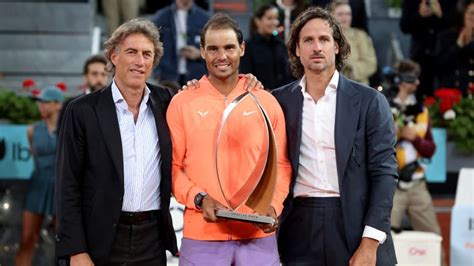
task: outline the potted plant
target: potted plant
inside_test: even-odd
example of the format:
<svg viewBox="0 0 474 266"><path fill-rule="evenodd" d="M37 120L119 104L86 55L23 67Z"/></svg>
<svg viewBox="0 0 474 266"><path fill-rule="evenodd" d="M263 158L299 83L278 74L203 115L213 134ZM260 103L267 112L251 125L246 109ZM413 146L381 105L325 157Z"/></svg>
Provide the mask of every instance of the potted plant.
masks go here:
<svg viewBox="0 0 474 266"><path fill-rule="evenodd" d="M40 119L39 112L35 102L31 97L23 96L17 96L14 92L7 90L0 90L0 119L9 123L18 124L30 124Z"/></svg>

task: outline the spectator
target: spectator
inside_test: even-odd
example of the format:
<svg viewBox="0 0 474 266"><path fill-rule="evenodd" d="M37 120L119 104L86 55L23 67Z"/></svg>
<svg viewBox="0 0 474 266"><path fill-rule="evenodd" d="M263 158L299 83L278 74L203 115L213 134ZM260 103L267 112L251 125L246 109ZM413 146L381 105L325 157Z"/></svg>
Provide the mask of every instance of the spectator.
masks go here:
<svg viewBox="0 0 474 266"><path fill-rule="evenodd" d="M84 93L79 95L80 96L73 97L65 101L63 105L59 116L57 129L60 130L61 129L61 125L65 111L70 102L81 96L100 89L106 86L108 81L108 73L106 69L107 62L105 57L101 55L95 55L88 58L85 63L83 69L83 78L85 82L86 87Z"/></svg>
<svg viewBox="0 0 474 266"><path fill-rule="evenodd" d="M285 45L281 39L277 37L278 15L278 9L273 4L266 4L259 8L251 19L250 26L251 37L246 42L245 53L242 59L240 67L240 72L245 73L253 73L263 84L265 88L271 90L281 86L291 81L287 50Z"/></svg>
<svg viewBox="0 0 474 266"><path fill-rule="evenodd" d="M209 18L209 16L207 12L194 4L193 0L176 0L175 3L157 12L152 20L157 27L161 28L161 32L165 53L154 73L158 81L165 80L177 81L183 86L186 81L199 78L206 73L205 66L201 58L199 49L200 39L200 33L202 28Z"/></svg>
<svg viewBox="0 0 474 266"><path fill-rule="evenodd" d="M431 198L426 184L424 167L421 162L422 158L431 158L435 150L435 144L433 140L428 110L422 103L416 99L415 94L419 81L420 66L416 63L410 60L402 60L397 67L398 85L398 91L395 97L390 102L394 115L396 121L395 125L398 140L396 148L396 155L398 163L399 180L397 188L395 192L391 217L391 226L396 231L401 229L402 219L407 213L414 230L421 231L432 232L440 235L441 233L439 225L437 221Z"/></svg>
<svg viewBox="0 0 474 266"><path fill-rule="evenodd" d="M28 138L34 162L34 170L31 177L25 201L25 205L22 217L22 230L20 247L17 253L16 260L16 265L23 266L31 265L36 244L38 241L43 220L46 215L55 215L54 193L55 169L57 137L56 127L60 109L64 98L62 93L57 87L48 87L37 97L39 110L42 120L36 123L28 128Z"/></svg>
<svg viewBox="0 0 474 266"><path fill-rule="evenodd" d="M295 19L306 7L305 0L276 0L275 3L279 11L279 20L280 24L279 27L279 31L280 37L282 37L285 43L288 41L289 33L291 25Z"/></svg>
<svg viewBox="0 0 474 266"><path fill-rule="evenodd" d="M371 39L367 33L361 30L351 27L352 17L352 13L351 6L349 5L347 0L334 0L330 5L330 11L340 24L349 43L351 48L351 53L347 60L342 72L345 75L349 78L369 86L369 77L375 73L377 69L377 60L373 44Z"/></svg>
<svg viewBox="0 0 474 266"><path fill-rule="evenodd" d="M459 88L465 95L468 91L468 89L474 87L474 74L473 76L474 68L474 0L460 0L458 8L460 21L459 27L440 33L437 47L436 56L437 63L439 87L450 87Z"/></svg>
<svg viewBox="0 0 474 266"><path fill-rule="evenodd" d="M133 0L102 0L102 9L106 18L107 28L107 35L110 36L113 31L121 24L132 19L137 17L139 12L139 1Z"/></svg>
<svg viewBox="0 0 474 266"><path fill-rule="evenodd" d="M352 18L351 27L356 28L363 30L368 34L369 33L368 26L368 22L366 9L365 2L364 0L348 0L348 2L351 8L352 12ZM312 5L323 7L323 8L329 5L329 4L334 1L328 0L312 0Z"/></svg>
<svg viewBox="0 0 474 266"><path fill-rule="evenodd" d="M453 8L457 1L450 0L412 0L408 1L403 1L402 10L402 16L400 22L401 31L411 35L410 54L410 58L420 64L421 70L420 78L420 83L416 92L417 99L422 99L424 96L433 95L435 75L435 49L438 33L443 30L448 28L451 22Z"/></svg>

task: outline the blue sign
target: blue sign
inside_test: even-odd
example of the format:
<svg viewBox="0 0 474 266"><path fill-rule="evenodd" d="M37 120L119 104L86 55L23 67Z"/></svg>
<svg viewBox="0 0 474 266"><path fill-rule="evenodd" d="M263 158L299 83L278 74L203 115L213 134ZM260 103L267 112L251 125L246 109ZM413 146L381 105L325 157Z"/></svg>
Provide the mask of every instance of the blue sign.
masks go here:
<svg viewBox="0 0 474 266"><path fill-rule="evenodd" d="M436 183L442 183L446 182L446 166L447 162L446 153L446 148L447 136L446 129L442 128L433 128L432 131L434 142L436 146L436 150L429 163L426 163L427 168L425 170L427 182Z"/></svg>
<svg viewBox="0 0 474 266"><path fill-rule="evenodd" d="M28 125L7 125L0 124L0 179L29 179L33 169L33 162L31 154L29 150L29 146L27 134Z"/></svg>

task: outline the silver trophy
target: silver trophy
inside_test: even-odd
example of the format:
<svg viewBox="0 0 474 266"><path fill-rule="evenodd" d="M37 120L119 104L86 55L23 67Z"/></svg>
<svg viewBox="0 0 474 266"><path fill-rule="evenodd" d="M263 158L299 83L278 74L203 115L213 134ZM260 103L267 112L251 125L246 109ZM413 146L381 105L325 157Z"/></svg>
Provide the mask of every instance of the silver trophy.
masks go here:
<svg viewBox="0 0 474 266"><path fill-rule="evenodd" d="M255 223L273 224L277 222L271 217L263 215L268 212L275 191L277 176L277 156L275 136L267 113L253 93L245 92L237 97L225 108L216 140L216 169L220 188L229 210L216 210L216 216L223 218ZM256 213L242 213L237 210L244 204ZM235 168L236 162L240 166Z"/></svg>

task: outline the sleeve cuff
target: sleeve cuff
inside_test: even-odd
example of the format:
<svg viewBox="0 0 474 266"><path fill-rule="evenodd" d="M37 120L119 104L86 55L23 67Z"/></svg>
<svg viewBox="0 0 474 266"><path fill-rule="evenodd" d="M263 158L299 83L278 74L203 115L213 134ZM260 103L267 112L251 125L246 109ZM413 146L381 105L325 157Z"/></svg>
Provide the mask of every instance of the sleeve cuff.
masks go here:
<svg viewBox="0 0 474 266"><path fill-rule="evenodd" d="M365 237L377 240L380 244L383 244L385 241L387 237L385 232L382 231L374 228L370 226L366 225L363 232L363 236L361 237Z"/></svg>

